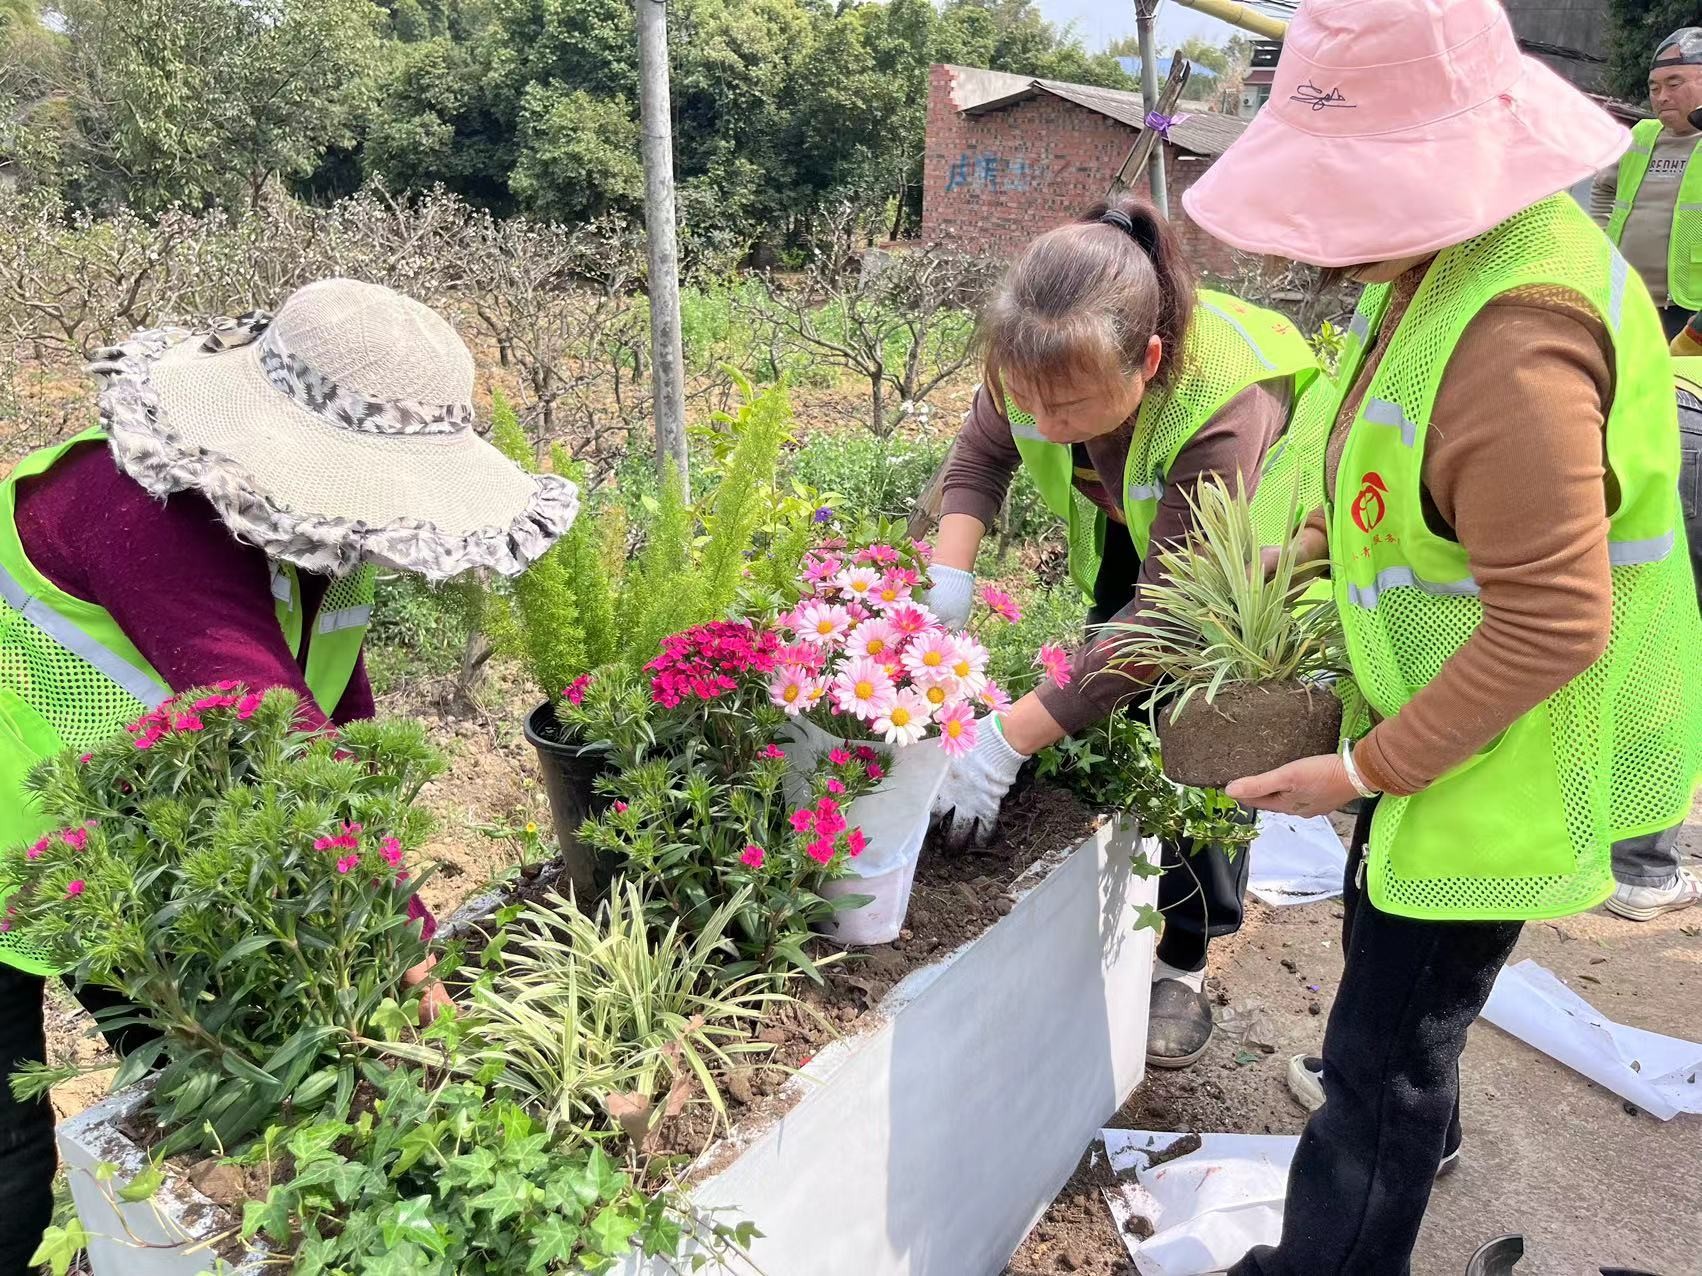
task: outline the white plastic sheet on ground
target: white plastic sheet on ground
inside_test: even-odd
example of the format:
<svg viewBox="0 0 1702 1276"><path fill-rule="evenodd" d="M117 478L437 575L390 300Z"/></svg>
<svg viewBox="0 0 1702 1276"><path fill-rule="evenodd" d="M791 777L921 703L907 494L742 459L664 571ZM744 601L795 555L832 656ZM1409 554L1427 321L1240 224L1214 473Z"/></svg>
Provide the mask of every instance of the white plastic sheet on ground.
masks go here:
<svg viewBox="0 0 1702 1276"><path fill-rule="evenodd" d="M1140 1276L1195 1276L1229 1267L1255 1245L1275 1244L1280 1237L1287 1176L1299 1137L1201 1133L1199 1149L1148 1169L1153 1153L1169 1149L1184 1134L1108 1129L1101 1134L1112 1167L1125 1181L1104 1193L1130 1255ZM1148 1229L1130 1224L1136 1217L1147 1220L1153 1232L1143 1241L1135 1233Z"/></svg>
<svg viewBox="0 0 1702 1276"><path fill-rule="evenodd" d="M1259 814L1258 833L1249 850L1251 858L1249 889L1267 905L1278 906L1310 903L1341 895L1347 854L1329 819L1322 817L1305 818L1269 812Z"/></svg>
<svg viewBox="0 0 1702 1276"><path fill-rule="evenodd" d="M1702 1114L1702 1044L1619 1024L1605 1017L1546 968L1529 959L1503 969L1482 1014L1485 1019L1662 1120L1669 1120L1681 1113Z"/></svg>

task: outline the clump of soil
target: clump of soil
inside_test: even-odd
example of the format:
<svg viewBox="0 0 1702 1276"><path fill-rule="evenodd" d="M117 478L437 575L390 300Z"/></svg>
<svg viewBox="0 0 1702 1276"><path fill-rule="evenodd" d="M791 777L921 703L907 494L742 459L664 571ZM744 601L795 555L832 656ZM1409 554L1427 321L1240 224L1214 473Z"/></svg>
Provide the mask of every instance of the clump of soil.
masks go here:
<svg viewBox="0 0 1702 1276"><path fill-rule="evenodd" d="M1192 697L1176 717L1165 709L1156 716L1164 774L1177 783L1193 787L1222 788L1233 780L1266 772L1301 758L1333 752L1338 744L1342 715L1341 701L1330 688L1292 681L1287 683L1226 685L1209 702L1202 693Z"/></svg>

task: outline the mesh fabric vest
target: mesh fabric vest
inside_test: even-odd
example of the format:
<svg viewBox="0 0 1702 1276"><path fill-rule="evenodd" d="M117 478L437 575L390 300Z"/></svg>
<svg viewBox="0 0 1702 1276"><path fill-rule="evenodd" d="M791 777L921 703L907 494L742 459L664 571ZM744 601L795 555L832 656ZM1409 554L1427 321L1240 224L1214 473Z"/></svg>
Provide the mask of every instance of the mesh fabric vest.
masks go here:
<svg viewBox="0 0 1702 1276"><path fill-rule="evenodd" d="M1702 310L1702 162L1696 158L1702 147L1700 137L1682 178L1669 239L1668 266L1668 292L1672 301L1686 310ZM1607 226L1607 234L1616 245L1620 242L1625 225L1652 159L1654 143L1663 129L1659 120L1644 120L1633 128L1633 144L1620 161L1613 211Z"/></svg>
<svg viewBox="0 0 1702 1276"><path fill-rule="evenodd" d="M1187 442L1237 394L1258 383L1292 378L1299 405L1320 377L1308 343L1285 317L1223 294L1200 290L1180 363L1165 386L1150 391L1139 408L1123 478L1123 508L1133 545L1143 558L1147 552L1150 532L1171 466ZM1004 405L1015 442L1046 505L1066 523L1072 579L1091 597L1103 550L1106 516L1074 487L1072 448L1045 440L1032 417L1006 396ZM1287 536L1282 524L1296 508L1302 516L1322 504L1322 451L1329 424L1327 415L1295 411L1294 419L1312 422L1314 438L1304 438L1293 428L1270 450L1254 500L1255 518L1269 528L1269 543L1276 544Z"/></svg>
<svg viewBox="0 0 1702 1276"><path fill-rule="evenodd" d="M1355 679L1375 711L1390 717L1433 677L1482 622L1482 607L1463 547L1429 530L1421 505L1422 468L1434 400L1447 361L1467 323L1498 294L1527 285L1559 285L1581 294L1604 320L1615 348L1616 389L1607 427L1607 460L1621 497L1609 525L1614 620L1608 649L1590 668L1510 726L1491 746L1414 797L1384 797L1376 810L1369 861L1370 898L1383 912L1429 919L1539 919L1588 910L1612 892L1611 846L1616 840L1673 826L1685 818L1702 764L1702 634L1679 520L1677 431L1672 374L1657 314L1634 271L1570 198L1561 194L1526 210L1481 237L1440 253L1401 322L1349 430L1329 507L1332 570ZM1360 314L1380 318L1387 304L1387 285L1367 290Z"/></svg>
<svg viewBox="0 0 1702 1276"><path fill-rule="evenodd" d="M24 458L0 487L0 852L8 852L45 834L50 828L25 784L35 763L67 748L82 752L108 740L126 724L170 697L172 692L103 608L59 590L28 561L14 519L18 482L43 474L74 445L105 437L94 430ZM371 610L376 573L367 567L330 585L316 617L305 677L322 711L329 715L341 699L354 670ZM280 622L293 649L300 653L303 624L300 593L292 566L274 570L273 585ZM36 973L55 973L45 955L20 932L0 932L0 961Z"/></svg>

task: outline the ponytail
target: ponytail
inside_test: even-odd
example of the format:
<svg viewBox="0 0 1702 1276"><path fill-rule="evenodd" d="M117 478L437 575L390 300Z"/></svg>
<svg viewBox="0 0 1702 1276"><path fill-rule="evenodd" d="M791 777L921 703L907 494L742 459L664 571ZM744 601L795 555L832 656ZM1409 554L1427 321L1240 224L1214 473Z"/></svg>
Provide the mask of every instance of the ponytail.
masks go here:
<svg viewBox="0 0 1702 1276"><path fill-rule="evenodd" d="M1164 385L1179 364L1194 306L1196 281L1174 228L1145 200L1129 196L1112 205L1096 204L1076 221L1038 236L1014 263L983 314L980 336L989 384L997 381L1000 369L1015 368L1031 380L1069 371L1115 369L1126 377L1142 371L1151 336L1159 336L1163 352L1153 382Z"/></svg>
<svg viewBox="0 0 1702 1276"><path fill-rule="evenodd" d="M1125 233L1151 262L1159 290L1160 310L1152 331L1163 343L1163 355L1155 380L1166 382L1181 353L1195 303L1196 277L1183 252L1181 241L1172 224L1158 213L1153 205L1135 196L1126 196L1114 206L1101 206L1081 220L1109 225Z"/></svg>

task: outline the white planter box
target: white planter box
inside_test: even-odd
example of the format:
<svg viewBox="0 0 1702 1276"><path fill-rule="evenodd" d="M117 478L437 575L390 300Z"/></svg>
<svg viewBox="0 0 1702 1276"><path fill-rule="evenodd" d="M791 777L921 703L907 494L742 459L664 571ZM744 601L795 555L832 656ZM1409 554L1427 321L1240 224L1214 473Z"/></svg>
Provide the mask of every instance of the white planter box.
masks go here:
<svg viewBox="0 0 1702 1276"><path fill-rule="evenodd" d="M205 1240L220 1235L232 1225L231 1215L183 1180L168 1180L150 1201L121 1203L113 1193L145 1169L148 1159L144 1150L119 1130L119 1123L144 1103L146 1089L140 1085L111 1096L58 1125L58 1149L80 1219L89 1235L86 1261L96 1276L186 1276L215 1271L218 1262ZM235 1269L227 1266L222 1270L235 1276L256 1276L277 1270L276 1260L266 1267L267 1249L256 1245ZM105 1161L118 1167L116 1178L104 1184L96 1180L96 1168Z"/></svg>
<svg viewBox="0 0 1702 1276"><path fill-rule="evenodd" d="M1132 929L1140 906L1156 902L1156 879L1134 877L1128 865L1136 852L1156 859L1157 847L1126 827L1107 825L1082 844L1041 859L1011 888L1015 907L986 933L896 986L855 1034L823 1050L793 1083L803 1094L785 1116L747 1135L737 1131L705 1153L706 1164L734 1159L691 1190L694 1209L730 1220L749 1219L763 1232L737 1276L995 1276L1072 1173L1086 1145L1143 1077L1153 935ZM208 1234L229 1218L188 1185L169 1183L153 1202L121 1206L123 1222L92 1172L100 1161L117 1163L126 1182L146 1161L114 1123L142 1099L137 1090L105 1100L59 1126L60 1147L80 1216L91 1235L90 1264L96 1276L183 1276L214 1271L213 1255L186 1242L173 1248L136 1248L124 1230L158 1246ZM668 1268L633 1261L626 1276L660 1276ZM242 1276L261 1271L256 1250L239 1270Z"/></svg>
<svg viewBox="0 0 1702 1276"><path fill-rule="evenodd" d="M1135 852L1157 857L1157 844L1109 824L1077 848L1042 859L1011 890L1019 899L1007 917L939 963L914 973L889 993L872 1024L823 1051L793 1083L806 1091L787 1115L753 1136L735 1160L692 1189L691 1200L698 1214L752 1221L761 1232L738 1276L996 1276L1075 1169L1083 1150L1143 1077L1153 934L1133 931L1137 909L1156 900L1156 878L1136 878L1128 867ZM632 1262L626 1272L660 1276L669 1268ZM725 1145L708 1149L705 1158L726 1159Z"/></svg>

